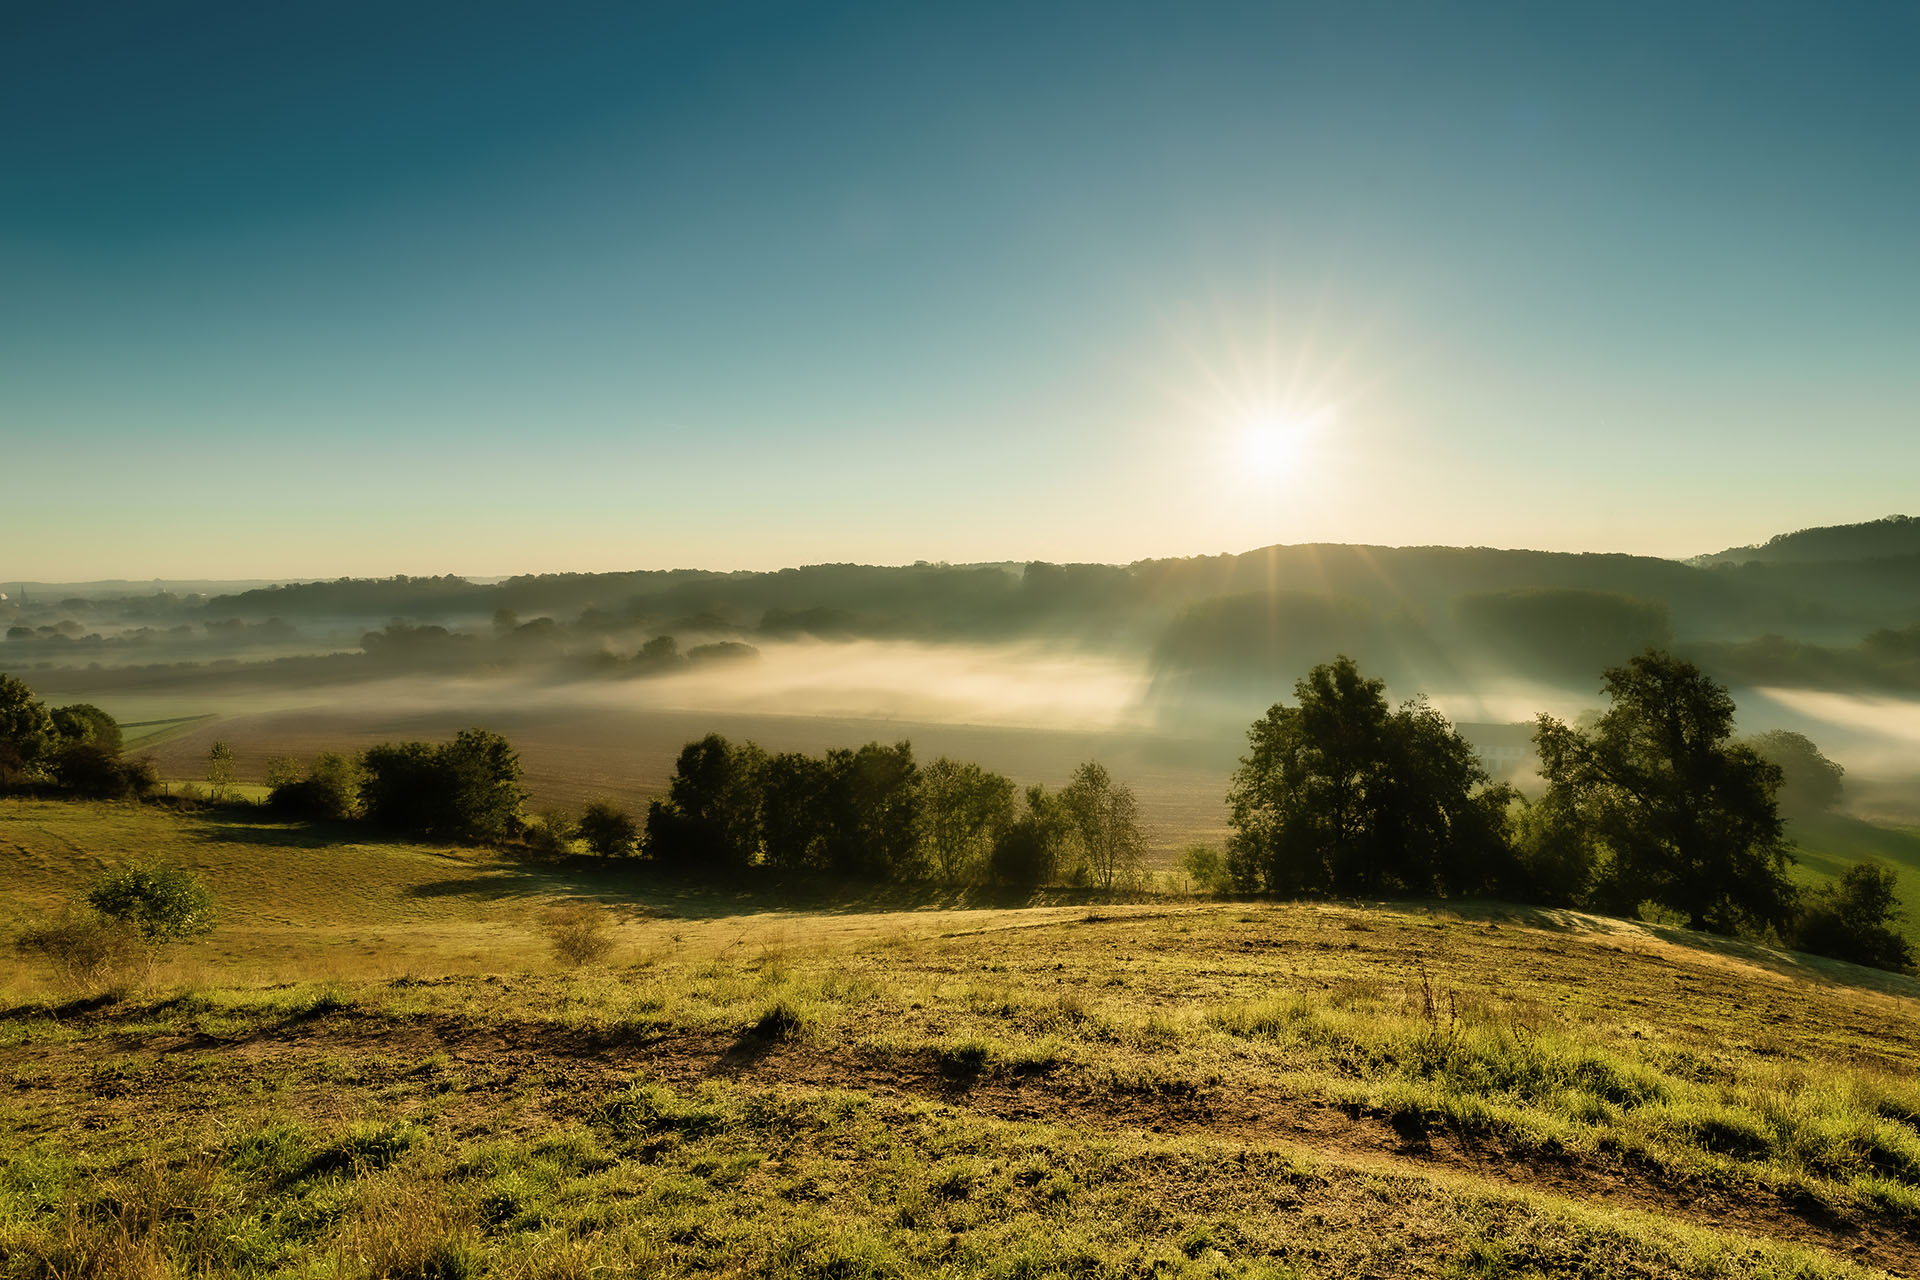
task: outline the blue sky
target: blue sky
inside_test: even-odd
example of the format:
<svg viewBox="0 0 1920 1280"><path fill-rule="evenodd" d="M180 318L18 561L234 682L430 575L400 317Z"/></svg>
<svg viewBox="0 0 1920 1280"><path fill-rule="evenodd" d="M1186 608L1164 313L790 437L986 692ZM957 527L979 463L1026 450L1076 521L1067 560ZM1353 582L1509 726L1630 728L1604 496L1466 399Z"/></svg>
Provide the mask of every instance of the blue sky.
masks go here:
<svg viewBox="0 0 1920 1280"><path fill-rule="evenodd" d="M1916 507L1920 412L1920 9L1908 5L376 4L13 4L0 15L0 577L286 576L1006 559L1125 560L1313 540L1480 544L1681 554Z"/></svg>

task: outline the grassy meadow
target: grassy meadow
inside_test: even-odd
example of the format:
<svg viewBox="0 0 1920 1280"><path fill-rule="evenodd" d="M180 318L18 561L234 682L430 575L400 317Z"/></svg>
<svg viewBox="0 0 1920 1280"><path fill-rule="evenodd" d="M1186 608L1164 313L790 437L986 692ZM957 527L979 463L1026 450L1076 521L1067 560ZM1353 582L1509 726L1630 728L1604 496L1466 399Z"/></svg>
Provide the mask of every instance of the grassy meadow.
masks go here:
<svg viewBox="0 0 1920 1280"><path fill-rule="evenodd" d="M1920 982L1845 965L1568 912L1408 903L1224 903L1173 896L1122 902L892 893L863 898L714 893L621 867L521 863L482 851L351 839L348 831L257 821L246 812L0 800L0 855L11 870L6 929L57 906L99 869L129 856L160 857L200 870L220 902L216 932L97 991L61 991L10 954L0 1007L0 1276L547 1277L704 1274L1078 1276L1920 1276ZM572 967L552 947L560 920L603 926L605 954Z"/></svg>

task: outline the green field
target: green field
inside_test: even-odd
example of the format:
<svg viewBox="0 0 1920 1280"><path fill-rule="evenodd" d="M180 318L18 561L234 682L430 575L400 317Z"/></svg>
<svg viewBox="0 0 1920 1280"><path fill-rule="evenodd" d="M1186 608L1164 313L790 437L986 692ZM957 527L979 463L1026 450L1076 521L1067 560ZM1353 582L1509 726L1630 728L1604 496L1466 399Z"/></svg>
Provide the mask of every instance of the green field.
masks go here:
<svg viewBox="0 0 1920 1280"><path fill-rule="evenodd" d="M222 921L210 937L98 994L55 991L23 965L10 970L1 1022L0 1276L1084 1275L1779 1276L1920 1275L1920 982L1843 965L1571 913L1438 905L1047 901L1036 905L901 894L811 900L723 894L650 878L639 868L523 864L477 851L345 839L350 833L148 808L0 800L0 853L11 871L10 930L123 856L160 856L199 869L218 895ZM612 952L577 970L554 960L542 920L559 903L587 903L611 923Z"/></svg>

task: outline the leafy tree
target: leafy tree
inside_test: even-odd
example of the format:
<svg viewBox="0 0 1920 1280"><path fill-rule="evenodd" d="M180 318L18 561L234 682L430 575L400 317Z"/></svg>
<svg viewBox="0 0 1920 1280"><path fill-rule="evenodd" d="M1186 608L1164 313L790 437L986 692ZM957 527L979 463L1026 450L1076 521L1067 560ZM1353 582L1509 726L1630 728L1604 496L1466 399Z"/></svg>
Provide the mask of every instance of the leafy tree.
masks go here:
<svg viewBox="0 0 1920 1280"><path fill-rule="evenodd" d="M114 718L96 706L82 703L54 709L50 716L55 737L62 744L83 743L99 747L112 753L121 751L123 740L122 731Z"/></svg>
<svg viewBox="0 0 1920 1280"><path fill-rule="evenodd" d="M233 782L235 755L229 744L216 740L209 749L207 776L210 798L217 802L226 798L227 792Z"/></svg>
<svg viewBox="0 0 1920 1280"><path fill-rule="evenodd" d="M1034 785L1027 788L1025 811L998 835L990 856L990 868L995 882L1020 887L1034 887L1052 882L1057 877L1062 848L1067 838L1068 823L1059 800L1049 794L1043 786Z"/></svg>
<svg viewBox="0 0 1920 1280"><path fill-rule="evenodd" d="M268 802L270 808L293 817L314 821L340 821L354 816L363 779L361 767L350 757L336 753L323 753L315 758L305 777L300 777L290 761L278 761L269 769L269 780L273 783Z"/></svg>
<svg viewBox="0 0 1920 1280"><path fill-rule="evenodd" d="M504 736L472 727L438 747L419 742L380 745L366 750L361 759L360 799L368 818L379 824L418 835L474 842L498 841L514 833L520 825L522 771L517 754Z"/></svg>
<svg viewBox="0 0 1920 1280"><path fill-rule="evenodd" d="M826 761L832 783L830 808L833 816L828 855L835 870L852 877L886 880L909 880L920 874L918 772L909 742L901 741L890 747L872 741L855 751L829 750Z"/></svg>
<svg viewBox="0 0 1920 1280"><path fill-rule="evenodd" d="M663 670L676 667L684 661L674 637L667 635L659 635L644 643L635 655L635 664L643 670Z"/></svg>
<svg viewBox="0 0 1920 1280"><path fill-rule="evenodd" d="M1844 768L1828 758L1805 734L1787 730L1773 730L1745 739L1745 744L1781 769L1782 783L1777 799L1782 812L1791 817L1812 817L1832 811L1842 800Z"/></svg>
<svg viewBox="0 0 1920 1280"><path fill-rule="evenodd" d="M144 759L127 761L107 747L89 741L67 743L56 750L50 762L50 773L57 784L83 796L104 799L116 799L145 795L158 785L158 779L150 762Z"/></svg>
<svg viewBox="0 0 1920 1280"><path fill-rule="evenodd" d="M1233 887L1233 881L1220 848L1203 843L1194 843L1187 846L1181 856L1181 867L1199 892L1217 894L1229 892Z"/></svg>
<svg viewBox="0 0 1920 1280"><path fill-rule="evenodd" d="M22 680L0 673L0 747L6 748L5 757L12 765L10 772L23 773L32 768L53 746L55 737L53 721L44 704L34 697L32 691Z"/></svg>
<svg viewBox="0 0 1920 1280"><path fill-rule="evenodd" d="M1011 779L970 762L959 762L942 756L920 770L920 803L924 842L938 875L952 884L974 877L984 864L1000 832L1014 820L1014 787Z"/></svg>
<svg viewBox="0 0 1920 1280"><path fill-rule="evenodd" d="M1786 875L1788 857L1775 800L1782 771L1750 748L1730 743L1735 704L1728 692L1689 663L1656 650L1604 673L1603 691L1613 704L1587 731L1541 715L1534 738L1548 789L1544 802L1552 821L1574 827L1573 839L1591 839L1594 852L1593 903L1624 914L1650 899L1684 914L1691 928L1730 934L1743 925L1787 925L1794 900Z"/></svg>
<svg viewBox="0 0 1920 1280"><path fill-rule="evenodd" d="M1861 861L1847 868L1836 881L1805 895L1791 938L1799 949L1889 970L1911 971L1916 963L1912 945L1895 927L1903 913L1898 905L1897 874L1892 868Z"/></svg>
<svg viewBox="0 0 1920 1280"><path fill-rule="evenodd" d="M559 810L547 810L539 814L525 829L525 838L528 846L534 853L546 857L563 857L569 854L578 829L573 819Z"/></svg>
<svg viewBox="0 0 1920 1280"><path fill-rule="evenodd" d="M761 807L761 845L766 864L789 871L824 870L830 865L829 853L835 825L836 791L834 776L825 760L789 751L769 757L762 774Z"/></svg>
<svg viewBox="0 0 1920 1280"><path fill-rule="evenodd" d="M1080 766L1067 786L1060 793L1059 800L1082 853L1090 880L1101 888L1110 890L1137 877L1143 864L1144 838L1138 823L1137 801L1129 787L1114 783L1105 767L1093 761Z"/></svg>
<svg viewBox="0 0 1920 1280"><path fill-rule="evenodd" d="M634 854L640 835L639 826L625 810L606 800L594 800L586 806L578 822L578 832L592 853L604 857L621 857Z"/></svg>
<svg viewBox="0 0 1920 1280"><path fill-rule="evenodd" d="M751 742L736 746L719 734L711 734L682 748L666 799L651 802L646 821L646 845L650 857L668 864L711 872L746 867L753 862L759 846L760 776L766 755Z"/></svg>
<svg viewBox="0 0 1920 1280"><path fill-rule="evenodd" d="M132 924L148 942L166 942L209 933L215 922L212 892L193 872L177 866L128 866L105 874L91 884L86 898L90 906L104 917Z"/></svg>
<svg viewBox="0 0 1920 1280"><path fill-rule="evenodd" d="M1513 876L1505 815L1514 793L1492 784L1470 747L1438 712L1418 698L1391 712L1380 680L1364 677L1345 655L1316 667L1295 684L1296 706L1277 704L1249 729L1250 750L1235 773L1229 795L1231 835L1227 847L1227 869L1236 886L1286 894L1403 891L1452 895L1503 887Z"/></svg>

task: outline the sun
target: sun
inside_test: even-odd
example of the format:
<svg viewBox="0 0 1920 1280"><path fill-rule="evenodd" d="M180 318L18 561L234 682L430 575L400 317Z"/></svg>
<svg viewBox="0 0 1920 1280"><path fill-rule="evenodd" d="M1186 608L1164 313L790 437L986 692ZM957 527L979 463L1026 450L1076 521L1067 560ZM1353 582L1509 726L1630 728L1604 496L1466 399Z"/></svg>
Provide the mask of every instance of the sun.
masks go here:
<svg viewBox="0 0 1920 1280"><path fill-rule="evenodd" d="M1274 481L1298 476L1310 467L1313 442L1331 416L1331 408L1324 407L1307 414L1261 416L1250 421L1240 428L1235 464L1247 478L1263 481Z"/></svg>

